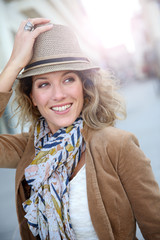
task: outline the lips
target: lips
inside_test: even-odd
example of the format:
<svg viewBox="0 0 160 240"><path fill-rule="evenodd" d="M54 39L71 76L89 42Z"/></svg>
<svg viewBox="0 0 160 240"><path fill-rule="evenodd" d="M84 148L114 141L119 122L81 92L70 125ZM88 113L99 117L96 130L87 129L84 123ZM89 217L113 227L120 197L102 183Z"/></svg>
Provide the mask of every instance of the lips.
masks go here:
<svg viewBox="0 0 160 240"><path fill-rule="evenodd" d="M51 109L57 112L62 112L66 110L71 107L71 104L65 104L67 105L53 107Z"/></svg>

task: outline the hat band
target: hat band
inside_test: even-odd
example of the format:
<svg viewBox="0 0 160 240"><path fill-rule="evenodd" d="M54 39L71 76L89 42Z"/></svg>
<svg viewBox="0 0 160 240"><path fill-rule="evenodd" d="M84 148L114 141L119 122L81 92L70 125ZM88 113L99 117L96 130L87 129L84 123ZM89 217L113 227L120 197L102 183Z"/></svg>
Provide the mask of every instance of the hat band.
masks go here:
<svg viewBox="0 0 160 240"><path fill-rule="evenodd" d="M47 65L51 63L54 63L69 62L67 63L71 62L75 62L73 61L77 62L78 61L89 62L89 60L87 58L83 57L61 57L63 58L59 58L47 59L34 62L28 65L24 68L24 71L28 71L31 68L38 67L42 65L46 65L45 64Z"/></svg>

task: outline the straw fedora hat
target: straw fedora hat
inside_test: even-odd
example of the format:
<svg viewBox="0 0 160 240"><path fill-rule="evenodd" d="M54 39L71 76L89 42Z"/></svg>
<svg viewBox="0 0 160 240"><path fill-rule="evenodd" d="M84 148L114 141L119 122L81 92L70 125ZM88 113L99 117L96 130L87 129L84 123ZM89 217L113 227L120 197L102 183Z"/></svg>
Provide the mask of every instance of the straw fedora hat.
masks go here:
<svg viewBox="0 0 160 240"><path fill-rule="evenodd" d="M17 79L20 79L36 75L52 72L66 70L71 70L78 71L92 69L98 69L99 67L93 65L93 64L85 55L82 51L79 45L77 38L73 32L69 27L62 25L57 24L53 24L53 28L50 30L39 35L36 40L33 49L33 55L31 60L28 64L20 73L17 77Z"/></svg>

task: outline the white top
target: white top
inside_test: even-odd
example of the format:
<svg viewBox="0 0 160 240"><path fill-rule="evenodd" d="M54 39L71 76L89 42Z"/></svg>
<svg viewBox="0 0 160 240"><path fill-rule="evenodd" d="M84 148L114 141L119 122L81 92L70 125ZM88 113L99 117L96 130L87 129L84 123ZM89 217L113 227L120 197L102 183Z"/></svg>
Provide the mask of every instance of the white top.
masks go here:
<svg viewBox="0 0 160 240"><path fill-rule="evenodd" d="M86 182L86 171L85 164L76 175L70 182L70 201L69 199L70 208L69 206L70 211L71 223L76 236L76 240L85 240L83 239L92 240L97 240L98 238L92 224L89 212L88 205L87 195Z"/></svg>

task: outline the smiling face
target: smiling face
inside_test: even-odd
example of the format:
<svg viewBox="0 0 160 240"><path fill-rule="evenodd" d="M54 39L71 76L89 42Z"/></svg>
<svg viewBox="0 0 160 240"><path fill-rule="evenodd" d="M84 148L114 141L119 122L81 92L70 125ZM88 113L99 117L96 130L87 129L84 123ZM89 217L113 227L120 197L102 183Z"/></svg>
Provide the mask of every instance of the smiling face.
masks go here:
<svg viewBox="0 0 160 240"><path fill-rule="evenodd" d="M34 104L38 109L41 114L46 120L52 132L55 133L59 128L68 126L72 124L77 118L80 114L82 110L83 104L83 88L82 83L80 77L76 73L67 71L61 71L39 75L33 76L32 81L33 81L31 94L31 98Z"/></svg>

